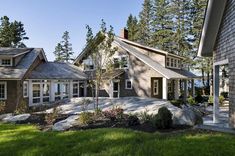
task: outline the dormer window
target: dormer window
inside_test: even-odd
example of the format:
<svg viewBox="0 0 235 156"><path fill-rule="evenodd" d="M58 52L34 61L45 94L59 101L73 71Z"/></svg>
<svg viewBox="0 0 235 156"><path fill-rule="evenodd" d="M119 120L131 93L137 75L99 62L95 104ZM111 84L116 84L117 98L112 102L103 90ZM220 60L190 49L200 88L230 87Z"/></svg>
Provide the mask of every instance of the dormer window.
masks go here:
<svg viewBox="0 0 235 156"><path fill-rule="evenodd" d="M181 68L181 60L177 58L167 56L166 59L166 67L173 68Z"/></svg>
<svg viewBox="0 0 235 156"><path fill-rule="evenodd" d="M0 62L1 66L11 66L12 64L12 60L10 59L1 59Z"/></svg>

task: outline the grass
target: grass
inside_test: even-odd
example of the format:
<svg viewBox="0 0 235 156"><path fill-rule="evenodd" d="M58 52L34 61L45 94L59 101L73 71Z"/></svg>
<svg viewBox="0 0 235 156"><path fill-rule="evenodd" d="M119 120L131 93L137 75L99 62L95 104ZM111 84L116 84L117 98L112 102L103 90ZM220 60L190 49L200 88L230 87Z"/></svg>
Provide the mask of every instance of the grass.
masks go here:
<svg viewBox="0 0 235 156"><path fill-rule="evenodd" d="M182 133L161 134L157 133L146 133L125 129L113 129L109 128L103 129L98 129L79 131L57 132L42 132L36 129L37 127L30 125L24 125L2 124L0 122L0 154L5 156L10 155L57 155L55 156L64 155L98 155L102 156L109 155L156 155L167 155L165 156L172 155L177 156L210 155L214 156L219 155L235 155L235 136L227 134L201 131L193 131L193 130Z"/></svg>

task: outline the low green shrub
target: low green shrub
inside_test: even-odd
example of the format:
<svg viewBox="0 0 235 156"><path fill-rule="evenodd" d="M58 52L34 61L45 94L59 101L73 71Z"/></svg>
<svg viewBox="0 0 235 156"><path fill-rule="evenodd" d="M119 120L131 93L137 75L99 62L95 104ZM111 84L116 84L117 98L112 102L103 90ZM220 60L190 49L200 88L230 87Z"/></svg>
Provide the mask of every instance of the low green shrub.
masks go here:
<svg viewBox="0 0 235 156"><path fill-rule="evenodd" d="M196 102L192 96L189 96L187 99L188 104L193 105L197 104L196 103Z"/></svg>
<svg viewBox="0 0 235 156"><path fill-rule="evenodd" d="M58 117L59 115L60 109L56 107L54 107L52 111L52 113L50 113L46 114L45 118L45 122L49 125L55 124L54 123Z"/></svg>
<svg viewBox="0 0 235 156"><path fill-rule="evenodd" d="M197 103L201 103L205 100L204 99L201 95L202 94L197 94L196 98L195 96L195 100Z"/></svg>
<svg viewBox="0 0 235 156"><path fill-rule="evenodd" d="M228 98L228 92L221 92L221 94L219 94L225 98Z"/></svg>
<svg viewBox="0 0 235 156"><path fill-rule="evenodd" d="M209 96L208 102L209 104L213 104L213 96Z"/></svg>
<svg viewBox="0 0 235 156"><path fill-rule="evenodd" d="M224 96L220 95L222 96L219 96L219 104L222 105L223 105L223 101L225 100Z"/></svg>
<svg viewBox="0 0 235 156"><path fill-rule="evenodd" d="M5 101L0 101L0 114L3 114L4 113L6 108L6 104Z"/></svg>
<svg viewBox="0 0 235 156"><path fill-rule="evenodd" d="M127 125L130 126L135 126L140 124L140 122L139 118L135 115L129 115L127 119Z"/></svg>
<svg viewBox="0 0 235 156"><path fill-rule="evenodd" d="M172 119L172 113L165 107L161 107L158 111L158 115L157 113L154 117L154 124L157 128L162 129L167 129L172 127L173 120Z"/></svg>
<svg viewBox="0 0 235 156"><path fill-rule="evenodd" d="M140 119L141 123L147 123L152 121L153 119L153 115L148 113L148 112L147 108L146 110L139 113L138 115Z"/></svg>
<svg viewBox="0 0 235 156"><path fill-rule="evenodd" d="M177 100L172 100L170 101L172 105L173 105L180 108L182 107L180 106L184 104L183 100L179 99Z"/></svg>
<svg viewBox="0 0 235 156"><path fill-rule="evenodd" d="M83 112L80 114L79 121L80 123L84 125L91 124L93 122L93 118L94 114L89 112Z"/></svg>

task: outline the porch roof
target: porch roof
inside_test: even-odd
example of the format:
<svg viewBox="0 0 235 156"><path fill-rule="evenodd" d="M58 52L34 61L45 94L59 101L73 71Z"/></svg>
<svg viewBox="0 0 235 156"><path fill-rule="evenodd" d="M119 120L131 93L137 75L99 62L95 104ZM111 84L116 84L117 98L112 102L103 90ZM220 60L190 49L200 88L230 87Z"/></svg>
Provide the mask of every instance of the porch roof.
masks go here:
<svg viewBox="0 0 235 156"><path fill-rule="evenodd" d="M87 79L87 78L86 74L81 71L80 70L79 68L74 65L69 63L55 62L48 62L40 64L35 70L33 70L30 74L28 78L31 79L74 79L83 80Z"/></svg>
<svg viewBox="0 0 235 156"><path fill-rule="evenodd" d="M168 79L174 79L172 78L183 79L192 78L197 75L195 75L192 73L188 71L180 69L176 70L170 69L163 66L146 55L145 55L130 45L124 42L120 39L116 37L115 38L115 42L121 47L128 52L136 57L147 65L149 66L162 75Z"/></svg>

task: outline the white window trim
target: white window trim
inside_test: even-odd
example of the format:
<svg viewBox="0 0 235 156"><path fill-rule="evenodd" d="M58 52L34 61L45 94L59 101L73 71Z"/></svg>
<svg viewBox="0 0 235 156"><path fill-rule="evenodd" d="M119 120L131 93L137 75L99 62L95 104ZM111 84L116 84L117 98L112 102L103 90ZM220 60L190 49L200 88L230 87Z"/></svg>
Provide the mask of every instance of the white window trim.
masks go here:
<svg viewBox="0 0 235 156"><path fill-rule="evenodd" d="M1 58L0 61L0 66L13 66L13 59L11 58ZM10 65L3 65L2 62L3 59L9 59L10 61Z"/></svg>
<svg viewBox="0 0 235 156"><path fill-rule="evenodd" d="M4 84L5 85L4 92L4 98L0 98L0 100L6 100L7 98L7 82L0 82L0 84Z"/></svg>
<svg viewBox="0 0 235 156"><path fill-rule="evenodd" d="M123 68L122 68L120 64L119 65L119 69L125 69L129 69L129 56L127 55L120 55L118 56L113 56L113 59L116 58L120 61L118 62L123 61L121 59L122 57L126 57L127 61L127 67ZM114 61L113 60L113 62L114 62Z"/></svg>
<svg viewBox="0 0 235 156"><path fill-rule="evenodd" d="M26 98L29 96L29 85L28 81L24 81L23 84L23 97ZM25 94L25 89L24 87L26 83L27 87L26 88L27 88L26 95Z"/></svg>
<svg viewBox="0 0 235 156"><path fill-rule="evenodd" d="M131 90L133 88L132 81L131 79L126 79L125 82L125 89L127 89ZM127 82L130 81L131 83L131 88L128 88L127 86Z"/></svg>
<svg viewBox="0 0 235 156"><path fill-rule="evenodd" d="M178 65L179 61L178 63L179 59L181 61L183 60L176 58L168 56L166 56L166 67L171 68L177 69L181 69L181 67L179 67L179 63ZM167 58L169 58L169 65L167 65ZM171 61L173 58L173 66L171 66L172 61ZM175 64L175 59L176 61L176 67L174 66Z"/></svg>

